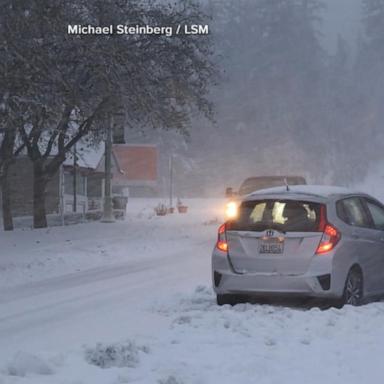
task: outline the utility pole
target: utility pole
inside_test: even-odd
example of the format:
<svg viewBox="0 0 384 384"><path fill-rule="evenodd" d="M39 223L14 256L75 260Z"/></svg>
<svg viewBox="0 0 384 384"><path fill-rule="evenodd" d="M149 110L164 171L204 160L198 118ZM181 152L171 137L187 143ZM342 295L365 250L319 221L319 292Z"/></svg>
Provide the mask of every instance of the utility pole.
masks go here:
<svg viewBox="0 0 384 384"><path fill-rule="evenodd" d="M112 196L112 186L111 182L112 176L112 136L113 132L114 120L111 112L109 119L109 125L107 131L107 135L105 143L105 179L104 188L105 186L103 214L101 222L107 223L111 223L115 222L113 211Z"/></svg>
<svg viewBox="0 0 384 384"><path fill-rule="evenodd" d="M170 192L169 199L169 206L172 210L173 206L173 155L171 155L169 161L170 182L169 191Z"/></svg>
<svg viewBox="0 0 384 384"><path fill-rule="evenodd" d="M76 144L74 145L73 160L73 212L76 213L77 211L77 157Z"/></svg>
<svg viewBox="0 0 384 384"><path fill-rule="evenodd" d="M60 168L60 174L59 172L60 178L60 209L61 223L63 227L65 224L65 209L64 192L65 194L64 185L64 167L62 164Z"/></svg>

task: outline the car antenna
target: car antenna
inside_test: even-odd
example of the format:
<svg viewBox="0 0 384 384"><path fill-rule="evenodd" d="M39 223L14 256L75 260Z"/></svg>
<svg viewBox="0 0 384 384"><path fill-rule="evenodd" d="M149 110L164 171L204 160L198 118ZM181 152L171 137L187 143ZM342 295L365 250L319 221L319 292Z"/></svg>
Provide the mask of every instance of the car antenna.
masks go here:
<svg viewBox="0 0 384 384"><path fill-rule="evenodd" d="M287 178L284 178L284 183L286 187L286 191L290 191L290 189L288 183Z"/></svg>

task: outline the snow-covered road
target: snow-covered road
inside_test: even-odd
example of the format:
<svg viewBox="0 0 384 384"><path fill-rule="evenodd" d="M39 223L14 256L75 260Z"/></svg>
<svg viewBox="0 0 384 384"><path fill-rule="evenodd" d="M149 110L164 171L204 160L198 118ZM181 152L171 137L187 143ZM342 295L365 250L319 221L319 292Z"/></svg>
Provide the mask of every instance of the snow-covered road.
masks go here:
<svg viewBox="0 0 384 384"><path fill-rule="evenodd" d="M110 384L123 383L154 384L305 383L341 383L382 382L383 371L381 361L384 350L384 303L375 303L362 307L325 310L242 304L232 307L217 307L210 286L210 253L214 242L222 205L221 201L190 201L191 212L187 215L175 215L162 218L152 216L151 201L131 202L127 221L108 225L98 223L38 231L20 231L10 234L0 233L0 384L16 383L53 384Z"/></svg>

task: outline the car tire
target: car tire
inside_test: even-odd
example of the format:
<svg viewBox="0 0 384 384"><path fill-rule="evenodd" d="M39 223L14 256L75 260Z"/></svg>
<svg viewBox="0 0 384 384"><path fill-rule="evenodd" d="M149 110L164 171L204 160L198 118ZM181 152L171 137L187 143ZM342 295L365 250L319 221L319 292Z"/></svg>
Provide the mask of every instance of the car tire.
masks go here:
<svg viewBox="0 0 384 384"><path fill-rule="evenodd" d="M220 306L225 305L235 305L239 302L239 298L235 295L231 294L218 294L216 297L217 304Z"/></svg>
<svg viewBox="0 0 384 384"><path fill-rule="evenodd" d="M342 302L343 305L347 304L355 306L363 305L364 297L363 276L361 270L358 268L352 268L349 272L346 279L343 295Z"/></svg>

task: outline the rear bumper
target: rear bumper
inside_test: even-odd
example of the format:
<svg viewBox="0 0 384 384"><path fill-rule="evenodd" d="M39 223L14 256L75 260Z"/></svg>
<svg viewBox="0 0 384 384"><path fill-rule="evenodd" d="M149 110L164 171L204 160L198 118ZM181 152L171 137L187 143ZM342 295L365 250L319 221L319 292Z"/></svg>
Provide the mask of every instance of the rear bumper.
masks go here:
<svg viewBox="0 0 384 384"><path fill-rule="evenodd" d="M272 295L313 297L324 298L340 298L342 295L342 288L334 283L336 279L332 274L332 260L316 260L304 274L298 275L286 275L275 273L254 273L240 274L235 272L231 266L226 255L219 251L214 251L212 258L212 274L213 288L217 294L248 294L264 296Z"/></svg>

